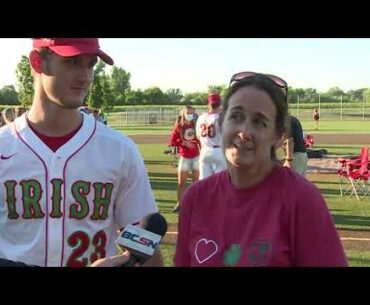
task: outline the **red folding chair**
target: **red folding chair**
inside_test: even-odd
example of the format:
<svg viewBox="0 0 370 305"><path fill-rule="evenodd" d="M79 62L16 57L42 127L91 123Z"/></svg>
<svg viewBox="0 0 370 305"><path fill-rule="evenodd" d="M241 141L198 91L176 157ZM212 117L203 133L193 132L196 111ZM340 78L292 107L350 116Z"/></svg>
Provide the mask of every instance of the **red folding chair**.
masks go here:
<svg viewBox="0 0 370 305"><path fill-rule="evenodd" d="M362 147L361 150L360 156L350 159L345 159L341 158L337 160L340 164L340 168L338 171L340 188L340 192L341 196L351 191L350 196L354 193L356 196L357 200L359 200L358 194L362 193L364 198L368 192L368 188L367 186L369 178L370 177L368 168L369 166L369 158L368 160L369 148L367 147ZM347 184L343 185L346 180Z"/></svg>
<svg viewBox="0 0 370 305"><path fill-rule="evenodd" d="M306 135L304 141L305 139L305 147L309 149L312 149L313 147L314 142L313 138L314 137L310 135Z"/></svg>

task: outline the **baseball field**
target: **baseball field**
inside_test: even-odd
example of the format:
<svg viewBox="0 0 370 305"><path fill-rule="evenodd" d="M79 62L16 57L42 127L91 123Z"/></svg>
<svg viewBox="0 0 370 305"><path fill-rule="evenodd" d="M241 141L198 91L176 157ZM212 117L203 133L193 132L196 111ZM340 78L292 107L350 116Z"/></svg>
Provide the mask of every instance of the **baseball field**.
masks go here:
<svg viewBox="0 0 370 305"><path fill-rule="evenodd" d="M317 186L325 198L335 222L351 266L370 266L370 197L368 196L357 201L355 197L346 195L341 198L339 190L339 177L336 172L337 161L338 157L354 156L358 155L362 146L370 146L370 121L336 121L320 122L319 131L314 130L314 125L312 121L301 121L306 134L314 135L314 149L327 149L328 155L321 160L309 159L309 171L307 178ZM143 126L127 126L120 130L135 141L144 159L154 194L160 210L166 218L169 224L168 232L161 247L166 266L173 266L173 258L176 240L178 214L170 212L176 203L177 175L176 160L174 156L162 153L168 148L168 140L172 126L141 125Z"/></svg>

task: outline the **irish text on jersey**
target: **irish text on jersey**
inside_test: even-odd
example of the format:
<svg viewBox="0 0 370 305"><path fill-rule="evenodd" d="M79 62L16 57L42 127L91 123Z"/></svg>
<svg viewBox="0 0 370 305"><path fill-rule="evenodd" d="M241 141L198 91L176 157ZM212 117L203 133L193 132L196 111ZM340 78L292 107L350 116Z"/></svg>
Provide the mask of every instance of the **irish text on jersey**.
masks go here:
<svg viewBox="0 0 370 305"><path fill-rule="evenodd" d="M73 183L70 191L74 200L74 203L65 203L70 207L66 212L66 217L72 218L80 220L90 216L90 220L105 220L108 216L109 206L111 202L113 187L112 183L77 181ZM37 180L32 179L28 180L23 180L18 183L12 179L4 182L6 193L6 201L9 219L17 219L21 217L24 219L37 219L45 217L45 204L41 202L43 193L41 185ZM54 179L50 181L51 187L51 194L52 208L49 214L50 217L59 218L63 216L62 209L63 179ZM93 196L92 207L88 202L87 197L91 192ZM21 198L17 198L16 194L19 194L19 189L21 192Z"/></svg>

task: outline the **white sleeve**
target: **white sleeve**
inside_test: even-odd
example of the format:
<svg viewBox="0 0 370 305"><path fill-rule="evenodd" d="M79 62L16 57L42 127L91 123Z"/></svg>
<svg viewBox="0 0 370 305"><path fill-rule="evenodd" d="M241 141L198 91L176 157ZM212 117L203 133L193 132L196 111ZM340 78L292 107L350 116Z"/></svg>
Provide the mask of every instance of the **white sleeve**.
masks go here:
<svg viewBox="0 0 370 305"><path fill-rule="evenodd" d="M121 228L125 226L136 222L144 218L146 215L159 212L155 201L149 181L148 175L142 158L136 146L132 140L127 138L127 141L123 142L122 155L122 178L117 193L114 214L115 221Z"/></svg>
<svg viewBox="0 0 370 305"><path fill-rule="evenodd" d="M201 137L200 135L201 133L200 125L203 124L204 116L203 114L199 116L197 121L196 124L196 136L199 140Z"/></svg>

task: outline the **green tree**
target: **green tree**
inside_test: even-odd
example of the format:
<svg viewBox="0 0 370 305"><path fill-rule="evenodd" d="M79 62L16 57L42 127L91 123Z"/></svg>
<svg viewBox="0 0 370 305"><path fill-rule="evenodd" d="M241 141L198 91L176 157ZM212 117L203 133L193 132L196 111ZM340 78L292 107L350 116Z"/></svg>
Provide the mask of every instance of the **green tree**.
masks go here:
<svg viewBox="0 0 370 305"><path fill-rule="evenodd" d="M336 98L341 96L345 94L343 90L338 87L333 87L332 89L331 87L327 93L329 95L333 97L337 97Z"/></svg>
<svg viewBox="0 0 370 305"><path fill-rule="evenodd" d="M114 95L112 91L111 84L109 76L102 74L104 75L101 75L100 81L102 92L102 103L101 108L106 111L106 110L110 110L113 108L114 102Z"/></svg>
<svg viewBox="0 0 370 305"><path fill-rule="evenodd" d="M106 98L107 96L107 92L108 88L106 84L105 85L106 79L105 81L106 76L104 70L105 66L106 66L104 62L100 60L99 60L97 64L94 69L94 75L92 85L91 85L89 93L86 99L89 107L98 109L103 108L107 108L109 103Z"/></svg>
<svg viewBox="0 0 370 305"><path fill-rule="evenodd" d="M365 96L361 98L365 98L365 102L368 103L370 102L370 88L365 88L363 91L363 96Z"/></svg>
<svg viewBox="0 0 370 305"><path fill-rule="evenodd" d="M228 89L226 85L209 85L208 88L208 93L217 93L221 95L223 97L225 97Z"/></svg>
<svg viewBox="0 0 370 305"><path fill-rule="evenodd" d="M110 78L111 86L111 88L115 105L122 105L125 103L126 99L126 95L131 88L130 83L131 74L130 73L125 71L124 69L113 66Z"/></svg>
<svg viewBox="0 0 370 305"><path fill-rule="evenodd" d="M142 90L139 89L137 90L129 90L126 94L126 104L133 105L139 104L143 102L144 100L144 92L143 94Z"/></svg>
<svg viewBox="0 0 370 305"><path fill-rule="evenodd" d="M18 95L18 99L22 106L26 107L32 104L32 102L34 94L34 80L32 75L31 74L31 70L29 62L28 57L27 57L23 55L21 58L20 62L18 63L16 72L18 89L19 94Z"/></svg>
<svg viewBox="0 0 370 305"><path fill-rule="evenodd" d="M18 94L15 89L13 85L7 85L0 89L0 103L6 105L15 105L19 104L18 98Z"/></svg>
<svg viewBox="0 0 370 305"><path fill-rule="evenodd" d="M363 98L364 91L369 90L366 88L362 88L360 89L354 90L350 90L345 94L347 95L349 100L352 101L357 102L361 102Z"/></svg>
<svg viewBox="0 0 370 305"><path fill-rule="evenodd" d="M162 104L164 101L164 94L160 88L156 87L152 87L145 89L143 93L144 93L144 99L145 103L152 104Z"/></svg>
<svg viewBox="0 0 370 305"><path fill-rule="evenodd" d="M305 100L306 102L310 102L312 103L318 100L318 93L316 89L312 88L309 88L305 89Z"/></svg>
<svg viewBox="0 0 370 305"><path fill-rule="evenodd" d="M181 101L182 104L195 105L206 105L207 103L207 99L208 93L204 92L191 92L193 93L189 93L185 94Z"/></svg>
<svg viewBox="0 0 370 305"><path fill-rule="evenodd" d="M183 95L180 89L176 88L177 89L171 89L173 88L169 89L168 89L165 94L169 103L176 104L180 102L183 97Z"/></svg>

